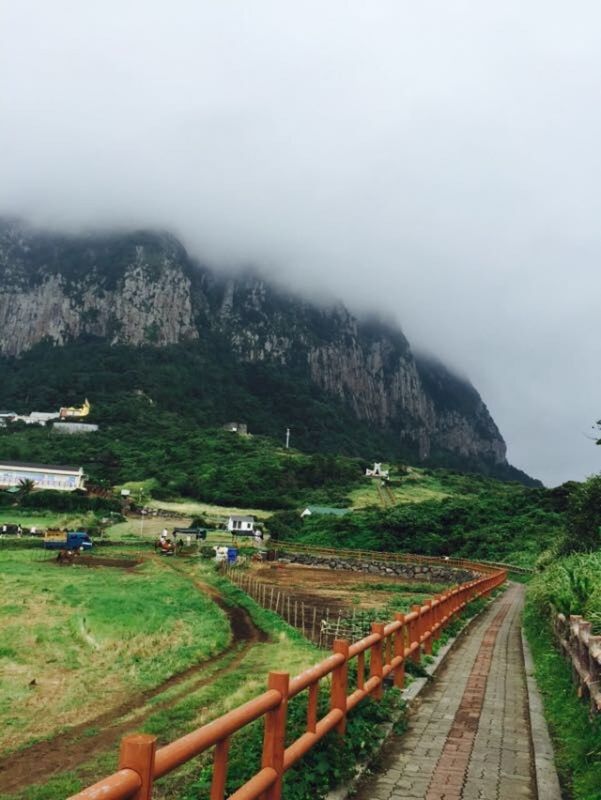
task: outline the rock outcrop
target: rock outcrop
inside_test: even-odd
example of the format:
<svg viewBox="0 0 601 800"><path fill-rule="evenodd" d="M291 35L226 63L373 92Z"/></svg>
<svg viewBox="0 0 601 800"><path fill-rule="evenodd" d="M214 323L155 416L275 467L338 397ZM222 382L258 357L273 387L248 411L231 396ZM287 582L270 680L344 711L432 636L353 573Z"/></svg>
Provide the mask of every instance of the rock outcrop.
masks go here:
<svg viewBox="0 0 601 800"><path fill-rule="evenodd" d="M17 357L44 340L59 345L91 339L138 347L144 345L160 347L196 342L208 349L218 345L220 364L268 365L284 376L293 375L352 411L353 417L391 437L400 449L421 460L475 468L488 464L492 468L507 466L504 441L475 388L437 362L416 357L402 331L378 321L358 319L340 304L319 307L251 274L227 279L193 262L179 242L167 234L143 232L103 235L72 236L34 231L17 222L0 222L0 355Z"/></svg>

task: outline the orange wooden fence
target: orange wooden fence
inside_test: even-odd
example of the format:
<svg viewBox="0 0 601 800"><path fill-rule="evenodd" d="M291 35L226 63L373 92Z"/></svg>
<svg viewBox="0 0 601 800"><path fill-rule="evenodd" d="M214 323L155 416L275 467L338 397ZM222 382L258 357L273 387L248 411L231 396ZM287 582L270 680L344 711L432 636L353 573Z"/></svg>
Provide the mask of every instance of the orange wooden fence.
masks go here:
<svg viewBox="0 0 601 800"><path fill-rule="evenodd" d="M264 718L264 733L262 759L253 777L230 796L230 800L281 800L283 775L329 732L334 730L344 736L347 714L369 695L379 700L382 696L385 678L391 674L395 687L403 688L405 678L405 663L407 659L419 662L421 652L431 654L433 642L466 605L476 598L486 596L506 580L507 572L502 570L464 583L429 600L422 606L414 606L409 614L395 614L395 619L387 623L373 623L371 634L352 644L344 640L335 640L332 655L292 679L285 672L269 672L267 691L209 723L157 750L155 736L143 734L128 736L122 740L118 771L75 795L68 800L152 800L153 781L213 747L214 761L210 800L223 800L227 776L229 743L232 735L260 717ZM287 701L305 690L309 691L306 730L302 735L286 747ZM318 720L318 696L321 680L330 675L330 710ZM355 658L357 666L355 687L349 686L348 665ZM470 568L479 570L481 566L471 563Z"/></svg>

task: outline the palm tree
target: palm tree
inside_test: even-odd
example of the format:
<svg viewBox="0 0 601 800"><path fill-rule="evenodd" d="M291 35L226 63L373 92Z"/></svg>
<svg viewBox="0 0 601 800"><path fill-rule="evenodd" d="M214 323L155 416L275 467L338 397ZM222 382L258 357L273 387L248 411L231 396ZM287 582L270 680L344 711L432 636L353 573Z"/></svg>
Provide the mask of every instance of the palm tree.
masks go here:
<svg viewBox="0 0 601 800"><path fill-rule="evenodd" d="M18 491L18 495L20 503L26 497L33 491L35 487L35 483L33 480L24 478L19 480Z"/></svg>

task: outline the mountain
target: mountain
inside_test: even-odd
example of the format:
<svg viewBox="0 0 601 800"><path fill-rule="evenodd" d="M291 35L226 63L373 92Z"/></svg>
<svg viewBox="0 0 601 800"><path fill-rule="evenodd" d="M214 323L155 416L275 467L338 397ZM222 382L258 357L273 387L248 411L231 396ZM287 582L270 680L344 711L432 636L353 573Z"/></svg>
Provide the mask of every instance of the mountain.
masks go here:
<svg viewBox="0 0 601 800"><path fill-rule="evenodd" d="M292 426L294 444L311 449L337 450L369 458L397 458L479 471L500 477L529 481L527 476L507 464L503 438L475 388L432 358L416 357L402 331L376 319L358 319L340 304L322 306L296 296L255 274L223 276L193 261L179 241L168 234L147 231L77 236L34 230L19 221L0 221L0 352L3 377L0 388L1 404L79 401L81 392L102 400L129 393L142 394L176 412L189 415L202 424L219 424L231 418L245 420L252 431L281 436L284 426Z"/></svg>

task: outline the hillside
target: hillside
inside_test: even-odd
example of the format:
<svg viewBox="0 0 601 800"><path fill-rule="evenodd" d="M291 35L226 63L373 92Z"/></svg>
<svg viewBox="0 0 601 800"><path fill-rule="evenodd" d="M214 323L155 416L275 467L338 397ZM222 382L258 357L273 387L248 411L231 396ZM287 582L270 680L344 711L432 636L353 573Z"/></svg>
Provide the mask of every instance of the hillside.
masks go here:
<svg viewBox="0 0 601 800"><path fill-rule="evenodd" d="M267 437L242 437L222 430L206 429L184 424L177 415L158 411L138 398L138 410L133 402L129 412L139 411L134 425L128 416L90 436L59 436L49 429L19 424L0 430L0 459L54 463L77 463L82 465L91 482L112 485L144 480L155 498L162 499L185 496L216 504L268 509L292 508L307 502L344 504L346 494L361 481L362 465L358 460L339 456L301 453L295 450L285 450Z"/></svg>
<svg viewBox="0 0 601 800"><path fill-rule="evenodd" d="M566 514L570 496L580 485L567 485L550 490L540 487L526 487L481 476L462 474L446 470L402 470L400 474L393 469L387 494L377 494L377 481L350 492L357 509L344 517L316 516L301 520L295 515L285 512L276 514L270 521L270 530L275 537L330 547L353 548L391 552L395 551L501 561L523 566L532 566L543 552L558 546L566 531Z"/></svg>
<svg viewBox="0 0 601 800"><path fill-rule="evenodd" d="M15 221L0 224L0 405L26 411L81 401L82 395L91 397L101 418L113 421L115 412L137 424L131 412L132 399L142 393L164 411L180 415L183 425L217 426L232 418L245 421L253 432L282 438L285 427L291 426L294 443L302 449L361 456L367 459L395 458L465 469L527 482L529 478L506 462L504 441L476 389L434 360L415 357L403 332L377 320L358 319L341 305L320 306L291 294L253 274L226 278L195 262L173 236L149 232L77 237L34 231Z"/></svg>

